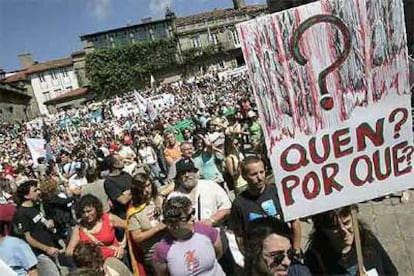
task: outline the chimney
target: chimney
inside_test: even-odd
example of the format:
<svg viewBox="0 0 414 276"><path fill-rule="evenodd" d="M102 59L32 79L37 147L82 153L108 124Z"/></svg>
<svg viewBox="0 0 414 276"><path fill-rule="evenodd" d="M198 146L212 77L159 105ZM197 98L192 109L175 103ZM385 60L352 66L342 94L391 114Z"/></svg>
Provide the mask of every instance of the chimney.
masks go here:
<svg viewBox="0 0 414 276"><path fill-rule="evenodd" d="M21 64L22 68L27 68L33 65L34 63L32 58L32 54L30 53L23 53L25 54L20 54L19 53L18 58Z"/></svg>
<svg viewBox="0 0 414 276"><path fill-rule="evenodd" d="M235 10L239 10L243 8L245 5L245 1L243 0L233 0L233 6Z"/></svg>

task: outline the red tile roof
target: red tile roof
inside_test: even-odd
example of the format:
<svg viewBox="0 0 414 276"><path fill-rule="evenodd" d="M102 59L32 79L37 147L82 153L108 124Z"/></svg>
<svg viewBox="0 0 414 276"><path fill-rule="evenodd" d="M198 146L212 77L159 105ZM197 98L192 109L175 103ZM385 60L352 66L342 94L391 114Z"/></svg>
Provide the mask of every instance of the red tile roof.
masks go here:
<svg viewBox="0 0 414 276"><path fill-rule="evenodd" d="M52 104L58 102L64 102L65 100L69 100L69 99L84 95L88 93L88 89L83 87L77 89L75 89L65 93L57 97L44 102L44 104Z"/></svg>
<svg viewBox="0 0 414 276"><path fill-rule="evenodd" d="M10 76L5 78L3 81L6 83L11 83L24 80L27 78L27 75L40 72L45 71L52 69L65 67L70 66L74 63L71 57L67 58L65 58L48 61L34 64Z"/></svg>
<svg viewBox="0 0 414 276"><path fill-rule="evenodd" d="M26 78L26 70L22 70L10 76L6 77L3 81L5 83L13 83L19 81L25 80Z"/></svg>
<svg viewBox="0 0 414 276"><path fill-rule="evenodd" d="M26 73L29 74L40 72L52 69L70 66L74 63L71 57L67 58L65 58L53 60L35 64L27 68L26 69Z"/></svg>

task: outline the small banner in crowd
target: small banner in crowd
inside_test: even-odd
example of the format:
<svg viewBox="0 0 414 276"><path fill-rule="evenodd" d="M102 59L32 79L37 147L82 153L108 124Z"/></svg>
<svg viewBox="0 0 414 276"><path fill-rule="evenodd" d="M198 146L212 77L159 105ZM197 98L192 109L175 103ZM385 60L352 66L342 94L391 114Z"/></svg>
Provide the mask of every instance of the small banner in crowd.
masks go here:
<svg viewBox="0 0 414 276"><path fill-rule="evenodd" d="M414 187L413 159L414 151L411 113L406 38L402 0L324 0L242 23L237 26L244 56L257 103L284 217L287 221L355 203Z"/></svg>
<svg viewBox="0 0 414 276"><path fill-rule="evenodd" d="M36 163L37 165L37 159L40 157L46 157L47 154L45 146L46 142L45 139L37 138L26 138L26 143L29 150L31 154L32 159L35 165Z"/></svg>

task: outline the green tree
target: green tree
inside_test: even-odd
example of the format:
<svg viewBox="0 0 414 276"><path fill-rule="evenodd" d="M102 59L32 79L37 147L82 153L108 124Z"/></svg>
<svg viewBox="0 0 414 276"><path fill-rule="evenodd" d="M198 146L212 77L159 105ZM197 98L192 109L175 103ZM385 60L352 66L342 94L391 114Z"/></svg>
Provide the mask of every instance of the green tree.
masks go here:
<svg viewBox="0 0 414 276"><path fill-rule="evenodd" d="M86 74L91 83L91 85L99 98L103 98L109 95L120 94L141 87L149 82L150 74L162 69L173 65L177 63L176 56L176 40L159 40L157 41L145 42L113 48L101 49L95 51L87 55L86 60Z"/></svg>

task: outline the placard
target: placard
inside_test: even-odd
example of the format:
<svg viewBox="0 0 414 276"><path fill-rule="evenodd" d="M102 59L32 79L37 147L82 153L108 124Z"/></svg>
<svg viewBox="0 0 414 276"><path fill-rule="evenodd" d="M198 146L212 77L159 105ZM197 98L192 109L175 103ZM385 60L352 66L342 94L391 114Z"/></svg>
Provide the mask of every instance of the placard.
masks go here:
<svg viewBox="0 0 414 276"><path fill-rule="evenodd" d="M279 195L285 220L291 220L414 187L413 158L414 153L409 83L408 59L402 0L334 0L317 2L242 23L237 26L244 56L254 92Z"/></svg>

